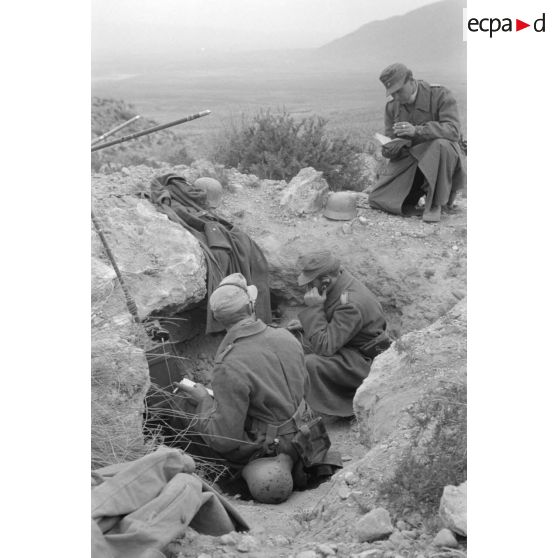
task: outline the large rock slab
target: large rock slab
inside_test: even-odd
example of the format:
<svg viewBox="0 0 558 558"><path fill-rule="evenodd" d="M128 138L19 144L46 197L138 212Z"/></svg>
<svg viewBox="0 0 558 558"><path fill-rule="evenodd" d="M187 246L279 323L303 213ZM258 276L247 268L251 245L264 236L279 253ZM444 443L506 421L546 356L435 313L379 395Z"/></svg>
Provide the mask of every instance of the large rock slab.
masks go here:
<svg viewBox="0 0 558 558"><path fill-rule="evenodd" d="M93 203L94 210L109 245L138 309L139 314L142 319L154 312L176 312L204 298L206 291L205 275L206 271L203 253L196 238L182 227L170 221L167 216L157 211L150 201L130 195L113 196L109 193L101 180L94 184L95 199ZM107 274L106 267L112 267L97 233L92 224L92 257L99 262L92 263L92 282L94 288L103 283Z"/></svg>
<svg viewBox="0 0 558 558"><path fill-rule="evenodd" d="M322 211L326 203L329 191L329 187L326 181L323 177L323 172L317 171L311 167L307 167L300 170L298 174L290 181L288 185L283 191L281 196L280 205L285 206L298 215L307 214L313 214Z"/></svg>
<svg viewBox="0 0 558 558"><path fill-rule="evenodd" d="M466 301L463 300L444 316L427 328L406 334L398 340L385 352L374 360L369 375L358 389L354 399L354 409L359 425L361 442L372 448L365 460L380 468L397 460L413 441L412 418L409 412L417 402L440 387L452 382L464 384L466 376Z"/></svg>
<svg viewBox="0 0 558 558"><path fill-rule="evenodd" d="M467 536L467 483L466 481L456 487L449 485L445 487L440 502L439 515L442 521L443 525L455 533L462 536Z"/></svg>

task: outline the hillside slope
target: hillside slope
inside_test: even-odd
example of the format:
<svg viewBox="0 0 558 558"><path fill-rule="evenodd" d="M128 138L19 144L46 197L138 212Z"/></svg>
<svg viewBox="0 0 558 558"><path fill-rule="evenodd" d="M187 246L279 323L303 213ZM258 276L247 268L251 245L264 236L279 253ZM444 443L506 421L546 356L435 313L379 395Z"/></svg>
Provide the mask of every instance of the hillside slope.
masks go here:
<svg viewBox="0 0 558 558"><path fill-rule="evenodd" d="M392 17L385 20L370 22L351 33L324 45L318 51L323 58L345 59L350 64L357 63L364 58L368 59L370 68L382 67L392 62L401 61L420 70L434 69L446 73L461 73L466 71L466 45L462 37L462 11L466 6L466 0L445 0L419 8L401 16Z"/></svg>

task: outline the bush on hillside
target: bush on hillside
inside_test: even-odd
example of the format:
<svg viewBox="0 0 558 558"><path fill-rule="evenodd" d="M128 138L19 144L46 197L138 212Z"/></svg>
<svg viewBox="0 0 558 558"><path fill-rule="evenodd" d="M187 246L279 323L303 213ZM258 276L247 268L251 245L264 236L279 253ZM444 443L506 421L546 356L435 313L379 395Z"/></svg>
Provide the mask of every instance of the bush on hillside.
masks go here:
<svg viewBox="0 0 558 558"><path fill-rule="evenodd" d="M403 514L409 510L416 511L432 516L437 513L443 489L447 485L459 485L467 479L467 419L466 382L448 382L426 396L410 409L413 430L412 435L413 442L398 465L393 476L385 480L379 487L379 494L387 500L389 507L397 514Z"/></svg>
<svg viewBox="0 0 558 558"><path fill-rule="evenodd" d="M239 123L232 123L218 138L213 158L228 167L233 167L244 173L254 174L262 178L278 180L291 180L302 168L311 167L322 172L332 191L349 190L361 191L369 185L369 178L362 157L363 148L352 142L348 136L330 136L326 130L327 120L316 115L297 120L284 109L274 112L268 109L259 112L250 118L243 114Z"/></svg>

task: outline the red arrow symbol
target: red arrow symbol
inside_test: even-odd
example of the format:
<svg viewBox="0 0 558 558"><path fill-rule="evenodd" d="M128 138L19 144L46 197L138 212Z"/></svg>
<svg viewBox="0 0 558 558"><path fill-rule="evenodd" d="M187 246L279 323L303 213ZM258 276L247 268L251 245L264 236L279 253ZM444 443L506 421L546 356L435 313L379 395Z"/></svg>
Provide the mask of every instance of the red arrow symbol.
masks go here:
<svg viewBox="0 0 558 558"><path fill-rule="evenodd" d="M531 25L522 21L523 20L516 19L516 31L519 31L526 28L530 26Z"/></svg>

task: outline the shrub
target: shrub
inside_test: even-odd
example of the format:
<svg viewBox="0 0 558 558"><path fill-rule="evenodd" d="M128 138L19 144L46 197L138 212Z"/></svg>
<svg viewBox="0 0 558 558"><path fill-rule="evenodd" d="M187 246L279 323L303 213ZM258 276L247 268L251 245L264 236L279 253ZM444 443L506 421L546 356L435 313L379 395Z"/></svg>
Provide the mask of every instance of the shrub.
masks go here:
<svg viewBox="0 0 558 558"><path fill-rule="evenodd" d="M269 109L261 110L250 119L244 114L238 122L234 122L219 135L213 158L228 167L235 167L241 172L254 174L262 178L278 180L291 180L302 168L310 166L322 172L332 190L352 190L361 191L370 183L362 157L363 147L352 142L348 136L330 136L326 130L327 120L317 115L297 120L284 109L274 112Z"/></svg>
<svg viewBox="0 0 558 558"><path fill-rule="evenodd" d="M467 479L467 425L466 382L449 382L443 384L440 388L428 394L410 410L413 431L412 436L413 441L396 468L394 476L382 482L379 488L379 494L388 500L390 508L396 513L400 514L410 510L419 511L430 517L437 512L443 489L446 485L459 485Z"/></svg>

